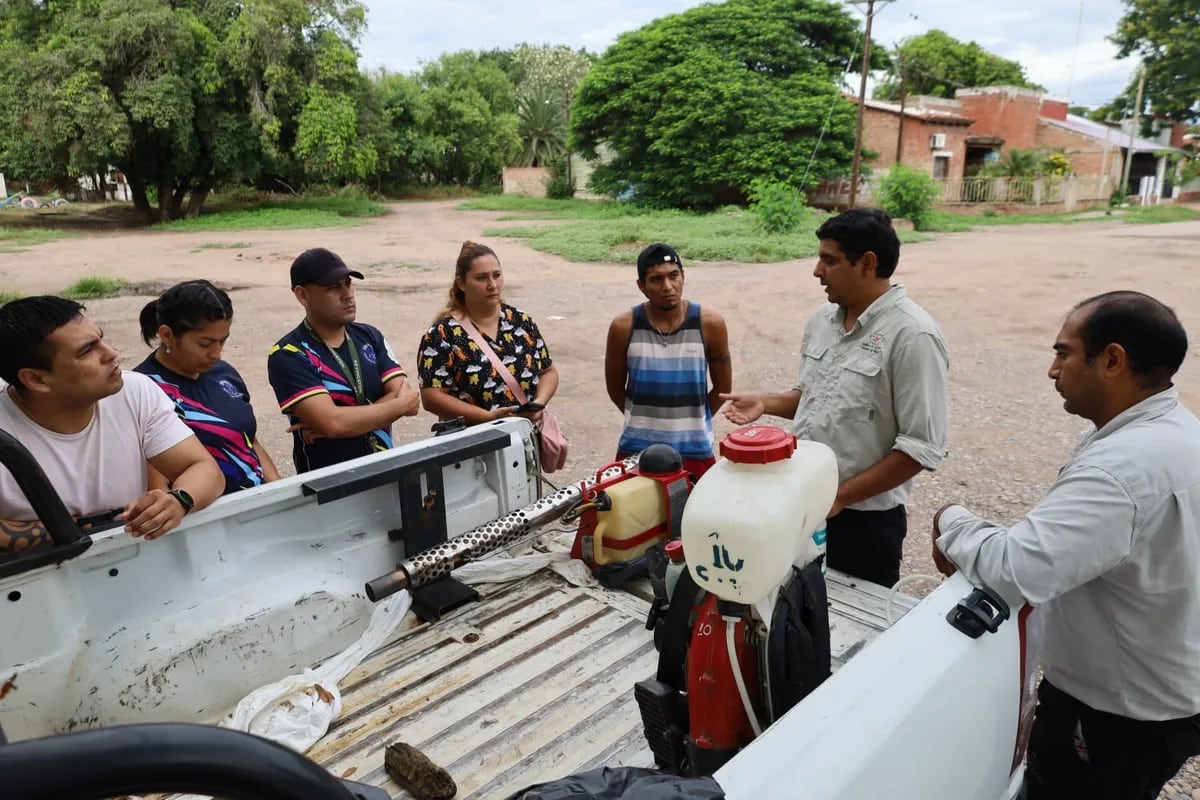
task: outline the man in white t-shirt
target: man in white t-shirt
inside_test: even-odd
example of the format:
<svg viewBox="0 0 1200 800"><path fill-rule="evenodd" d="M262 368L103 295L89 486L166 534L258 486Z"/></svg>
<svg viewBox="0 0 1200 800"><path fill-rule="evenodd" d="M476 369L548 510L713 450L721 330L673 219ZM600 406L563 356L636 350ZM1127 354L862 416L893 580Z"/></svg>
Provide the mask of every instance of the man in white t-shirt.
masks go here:
<svg viewBox="0 0 1200 800"><path fill-rule="evenodd" d="M104 340L102 331L82 314L83 305L60 297L44 296L20 299L0 307L0 376L7 384L0 393L0 428L17 438L34 456L71 514L77 518L118 510L130 534L152 540L174 529L190 510L207 506L222 493L225 483L218 466L186 425L178 417L170 400L147 376L121 370L119 354ZM0 557L48 542L49 537L11 473L0 466ZM147 490L147 462L168 478L172 490Z"/></svg>

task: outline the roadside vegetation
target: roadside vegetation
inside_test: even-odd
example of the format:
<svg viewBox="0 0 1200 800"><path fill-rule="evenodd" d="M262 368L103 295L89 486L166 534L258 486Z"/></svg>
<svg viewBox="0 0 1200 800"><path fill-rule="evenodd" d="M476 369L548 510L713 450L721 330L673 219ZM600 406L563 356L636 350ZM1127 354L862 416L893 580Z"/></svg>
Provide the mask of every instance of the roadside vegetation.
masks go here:
<svg viewBox="0 0 1200 800"><path fill-rule="evenodd" d="M631 204L609 201L549 200L503 196L475 199L462 204L458 208L509 212L502 221L538 221L537 225L513 225L485 229L485 236L527 239L531 247L575 261L635 262L638 252L647 244L658 241L671 242L686 260L711 261L773 262L813 256L817 251L816 230L828 215L823 211L807 210L789 230L774 233L766 231L758 214L742 207L728 206L706 214L674 210L651 210ZM911 232L902 232L903 241L918 241L920 236Z"/></svg>
<svg viewBox="0 0 1200 800"><path fill-rule="evenodd" d="M642 247L657 240L671 242L685 258L703 261L728 260L755 263L811 257L817 250L815 232L829 212L807 208L790 230L774 233L765 230L760 213L732 205L707 214L673 210L652 210L629 203L610 201L561 200L502 196L471 199L459 205L459 209L503 212L498 221L514 224L486 228L485 236L525 239L531 247L575 261L633 262ZM1150 224L1200 219L1200 211L1178 206L1161 206L1148 208L1115 209L1110 217L1091 209L1071 214L993 214L970 216L933 210L924 219L922 230L932 232L962 232L985 226L1118 221L1133 224ZM900 229L901 242L916 242L927 238L921 233Z"/></svg>
<svg viewBox="0 0 1200 800"><path fill-rule="evenodd" d="M69 232L60 230L38 228L28 229L0 226L0 254L25 252L29 247L73 235Z"/></svg>
<svg viewBox="0 0 1200 800"><path fill-rule="evenodd" d="M62 291L62 296L74 300L80 300L95 299L113 296L117 294L129 284L125 279L102 276L89 276L80 279Z"/></svg>
<svg viewBox="0 0 1200 800"><path fill-rule="evenodd" d="M388 213L387 205L358 189L352 188L334 194L298 196L283 196L241 192L226 198L219 197L208 205L211 210L198 216L172 221L154 226L153 230L194 232L207 231L235 231L352 226L365 224L369 219ZM238 245L217 243L208 246L234 247Z"/></svg>
<svg viewBox="0 0 1200 800"><path fill-rule="evenodd" d="M986 212L980 215L964 215L943 211L935 211L931 213L925 230L941 232L960 232L982 227L1037 224L1068 224L1106 222L1120 222L1130 224L1159 224L1200 220L1200 211L1186 206L1165 205L1161 206L1108 209L1103 205L1071 213L1018 213L1006 214Z"/></svg>

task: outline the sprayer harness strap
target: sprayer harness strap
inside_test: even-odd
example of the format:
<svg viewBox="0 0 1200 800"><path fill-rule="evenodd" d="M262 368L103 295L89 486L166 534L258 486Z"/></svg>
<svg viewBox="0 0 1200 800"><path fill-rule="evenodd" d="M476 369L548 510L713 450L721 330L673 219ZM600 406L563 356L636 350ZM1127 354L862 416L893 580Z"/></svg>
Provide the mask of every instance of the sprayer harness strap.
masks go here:
<svg viewBox="0 0 1200 800"><path fill-rule="evenodd" d="M668 534L669 540L680 539L682 518L687 499L690 493L689 478L685 476L677 479L666 485L669 517L668 524Z"/></svg>
<svg viewBox="0 0 1200 800"><path fill-rule="evenodd" d="M690 622L691 612L702 593L688 569L684 569L679 575L669 603L663 627L657 674L657 679L679 691L686 690L684 665L690 642L691 629Z"/></svg>

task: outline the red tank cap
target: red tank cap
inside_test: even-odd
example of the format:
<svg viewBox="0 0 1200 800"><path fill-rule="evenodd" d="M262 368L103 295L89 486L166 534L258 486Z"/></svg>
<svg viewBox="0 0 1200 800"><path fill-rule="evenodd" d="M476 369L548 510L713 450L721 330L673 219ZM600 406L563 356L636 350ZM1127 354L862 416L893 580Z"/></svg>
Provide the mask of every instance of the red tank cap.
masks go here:
<svg viewBox="0 0 1200 800"><path fill-rule="evenodd" d="M796 436L774 426L756 425L734 430L721 441L719 448L722 456L734 463L765 464L788 459L796 449Z"/></svg>
<svg viewBox="0 0 1200 800"><path fill-rule="evenodd" d="M677 539L668 542L664 548L665 553L673 563L682 563L685 559L682 541Z"/></svg>

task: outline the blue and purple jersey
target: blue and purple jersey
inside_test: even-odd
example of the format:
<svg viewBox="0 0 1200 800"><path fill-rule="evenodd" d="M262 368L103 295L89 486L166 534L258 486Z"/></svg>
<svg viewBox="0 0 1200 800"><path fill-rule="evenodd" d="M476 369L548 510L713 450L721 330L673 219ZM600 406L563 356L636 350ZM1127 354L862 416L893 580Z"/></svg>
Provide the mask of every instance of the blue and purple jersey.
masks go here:
<svg viewBox="0 0 1200 800"><path fill-rule="evenodd" d="M152 379L174 404L177 415L194 433L219 466L226 481L225 494L260 485L264 482L262 465L254 446L257 425L248 390L239 373L228 363L220 361L210 370L193 379L176 373L158 362L153 353L133 369Z"/></svg>
<svg viewBox="0 0 1200 800"><path fill-rule="evenodd" d="M302 323L272 346L268 356L268 376L281 409L293 423L300 421L289 411L305 400L326 393L337 406L358 406L350 376L345 375L326 344ZM372 326L355 322L346 327L346 339L337 351L343 363L349 366L353 363L349 348L355 348L361 368L366 400L371 404L389 390L384 387L389 381L406 376L381 332ZM375 430L365 436L337 439L318 439L307 445L298 431L293 434L293 455L297 474L391 448L392 440L390 427Z"/></svg>

